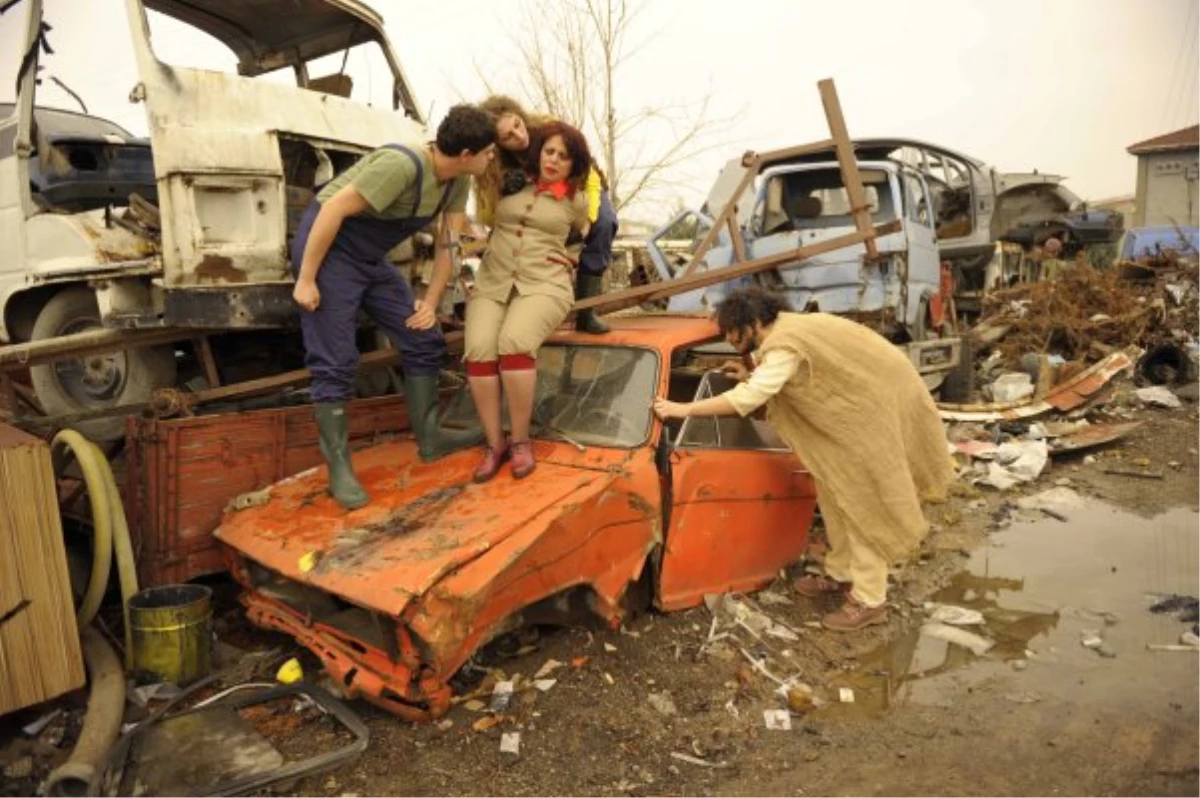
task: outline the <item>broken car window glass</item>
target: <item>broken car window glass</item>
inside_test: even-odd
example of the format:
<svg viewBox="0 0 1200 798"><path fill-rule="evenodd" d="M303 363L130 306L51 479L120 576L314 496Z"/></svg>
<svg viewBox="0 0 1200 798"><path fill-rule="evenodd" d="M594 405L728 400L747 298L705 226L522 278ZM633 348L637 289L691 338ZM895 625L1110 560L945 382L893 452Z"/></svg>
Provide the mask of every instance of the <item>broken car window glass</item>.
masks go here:
<svg viewBox="0 0 1200 798"><path fill-rule="evenodd" d="M638 446L647 439L651 422L651 406L657 381L658 365L656 353L646 350L599 346L546 345L538 353L538 376L531 432L533 437L545 440L569 440L584 445L623 448ZM452 400L444 417L446 426L463 427L477 424L477 416L468 390L465 385ZM508 412L506 403L502 415L507 426Z"/></svg>

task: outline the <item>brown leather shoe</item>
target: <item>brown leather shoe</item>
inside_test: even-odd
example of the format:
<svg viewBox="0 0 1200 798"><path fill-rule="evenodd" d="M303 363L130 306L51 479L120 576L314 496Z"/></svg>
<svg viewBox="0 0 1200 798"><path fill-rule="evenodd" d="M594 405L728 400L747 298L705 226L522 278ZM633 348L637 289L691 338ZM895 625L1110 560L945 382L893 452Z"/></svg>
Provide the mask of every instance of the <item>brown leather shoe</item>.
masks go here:
<svg viewBox="0 0 1200 798"><path fill-rule="evenodd" d="M510 448L506 440L498 450L488 446L484 446L484 458L474 472L473 479L474 483L483 483L488 481L496 475L504 462L510 456Z"/></svg>
<svg viewBox="0 0 1200 798"><path fill-rule="evenodd" d="M810 598L815 598L842 593L850 589L851 584L840 582L825 575L806 575L796 579L793 583L794 590L801 595Z"/></svg>
<svg viewBox="0 0 1200 798"><path fill-rule="evenodd" d="M871 625L886 623L886 605L870 608L858 601L852 595L847 595L846 601L839 610L824 616L821 622L824 628L835 631L855 631Z"/></svg>
<svg viewBox="0 0 1200 798"><path fill-rule="evenodd" d="M512 442L510 447L512 471L514 478L521 479L533 472L536 467L536 463L530 441Z"/></svg>

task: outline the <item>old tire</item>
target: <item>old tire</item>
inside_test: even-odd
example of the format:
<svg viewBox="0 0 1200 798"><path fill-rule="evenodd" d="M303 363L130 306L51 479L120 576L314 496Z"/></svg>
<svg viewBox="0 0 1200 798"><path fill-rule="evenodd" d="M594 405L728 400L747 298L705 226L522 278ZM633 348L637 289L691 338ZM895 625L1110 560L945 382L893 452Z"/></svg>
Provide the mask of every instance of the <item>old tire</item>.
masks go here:
<svg viewBox="0 0 1200 798"><path fill-rule="evenodd" d="M973 348L971 340L967 335L961 339L960 354L960 360L953 370L947 374L939 390L939 400L944 403L961 404L971 403L974 391L974 379Z"/></svg>
<svg viewBox="0 0 1200 798"><path fill-rule="evenodd" d="M80 413L122 405L149 401L154 390L175 385L176 367L173 345L150 347L62 361L30 368L32 386L46 414L54 416ZM40 311L32 331L32 341L42 340L101 328L97 302L92 291L84 287L73 287L55 294ZM80 421L69 425L94 441L109 441L122 438L125 433L125 416Z"/></svg>

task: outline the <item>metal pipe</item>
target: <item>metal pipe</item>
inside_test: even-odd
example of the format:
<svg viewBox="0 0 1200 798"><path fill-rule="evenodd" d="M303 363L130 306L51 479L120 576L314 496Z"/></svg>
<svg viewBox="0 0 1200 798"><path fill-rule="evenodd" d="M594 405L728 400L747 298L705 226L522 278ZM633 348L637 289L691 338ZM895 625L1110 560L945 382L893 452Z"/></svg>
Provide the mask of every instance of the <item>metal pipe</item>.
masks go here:
<svg viewBox="0 0 1200 798"><path fill-rule="evenodd" d="M91 683L88 706L79 739L67 762L50 773L45 784L45 794L49 796L84 796L94 794L93 789L98 769L105 760L118 735L123 717L126 696L124 675L121 664L112 648L94 628L88 627L82 632L83 654Z"/></svg>

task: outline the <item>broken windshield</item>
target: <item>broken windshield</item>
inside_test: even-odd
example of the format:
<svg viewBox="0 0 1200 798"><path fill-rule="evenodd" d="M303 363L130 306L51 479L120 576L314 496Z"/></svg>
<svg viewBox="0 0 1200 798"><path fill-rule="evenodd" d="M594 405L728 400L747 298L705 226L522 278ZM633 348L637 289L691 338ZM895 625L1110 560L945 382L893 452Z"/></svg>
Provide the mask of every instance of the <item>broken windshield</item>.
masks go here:
<svg viewBox="0 0 1200 798"><path fill-rule="evenodd" d="M651 424L651 406L658 375L658 356L652 350L599 346L546 345L538 353L538 378L531 429L533 437L548 440L563 440L584 445L625 448L641 445L647 439ZM465 386L450 403L444 419L449 426L469 426L479 423L469 391ZM502 411L506 429L508 422L508 412L506 404Z"/></svg>

